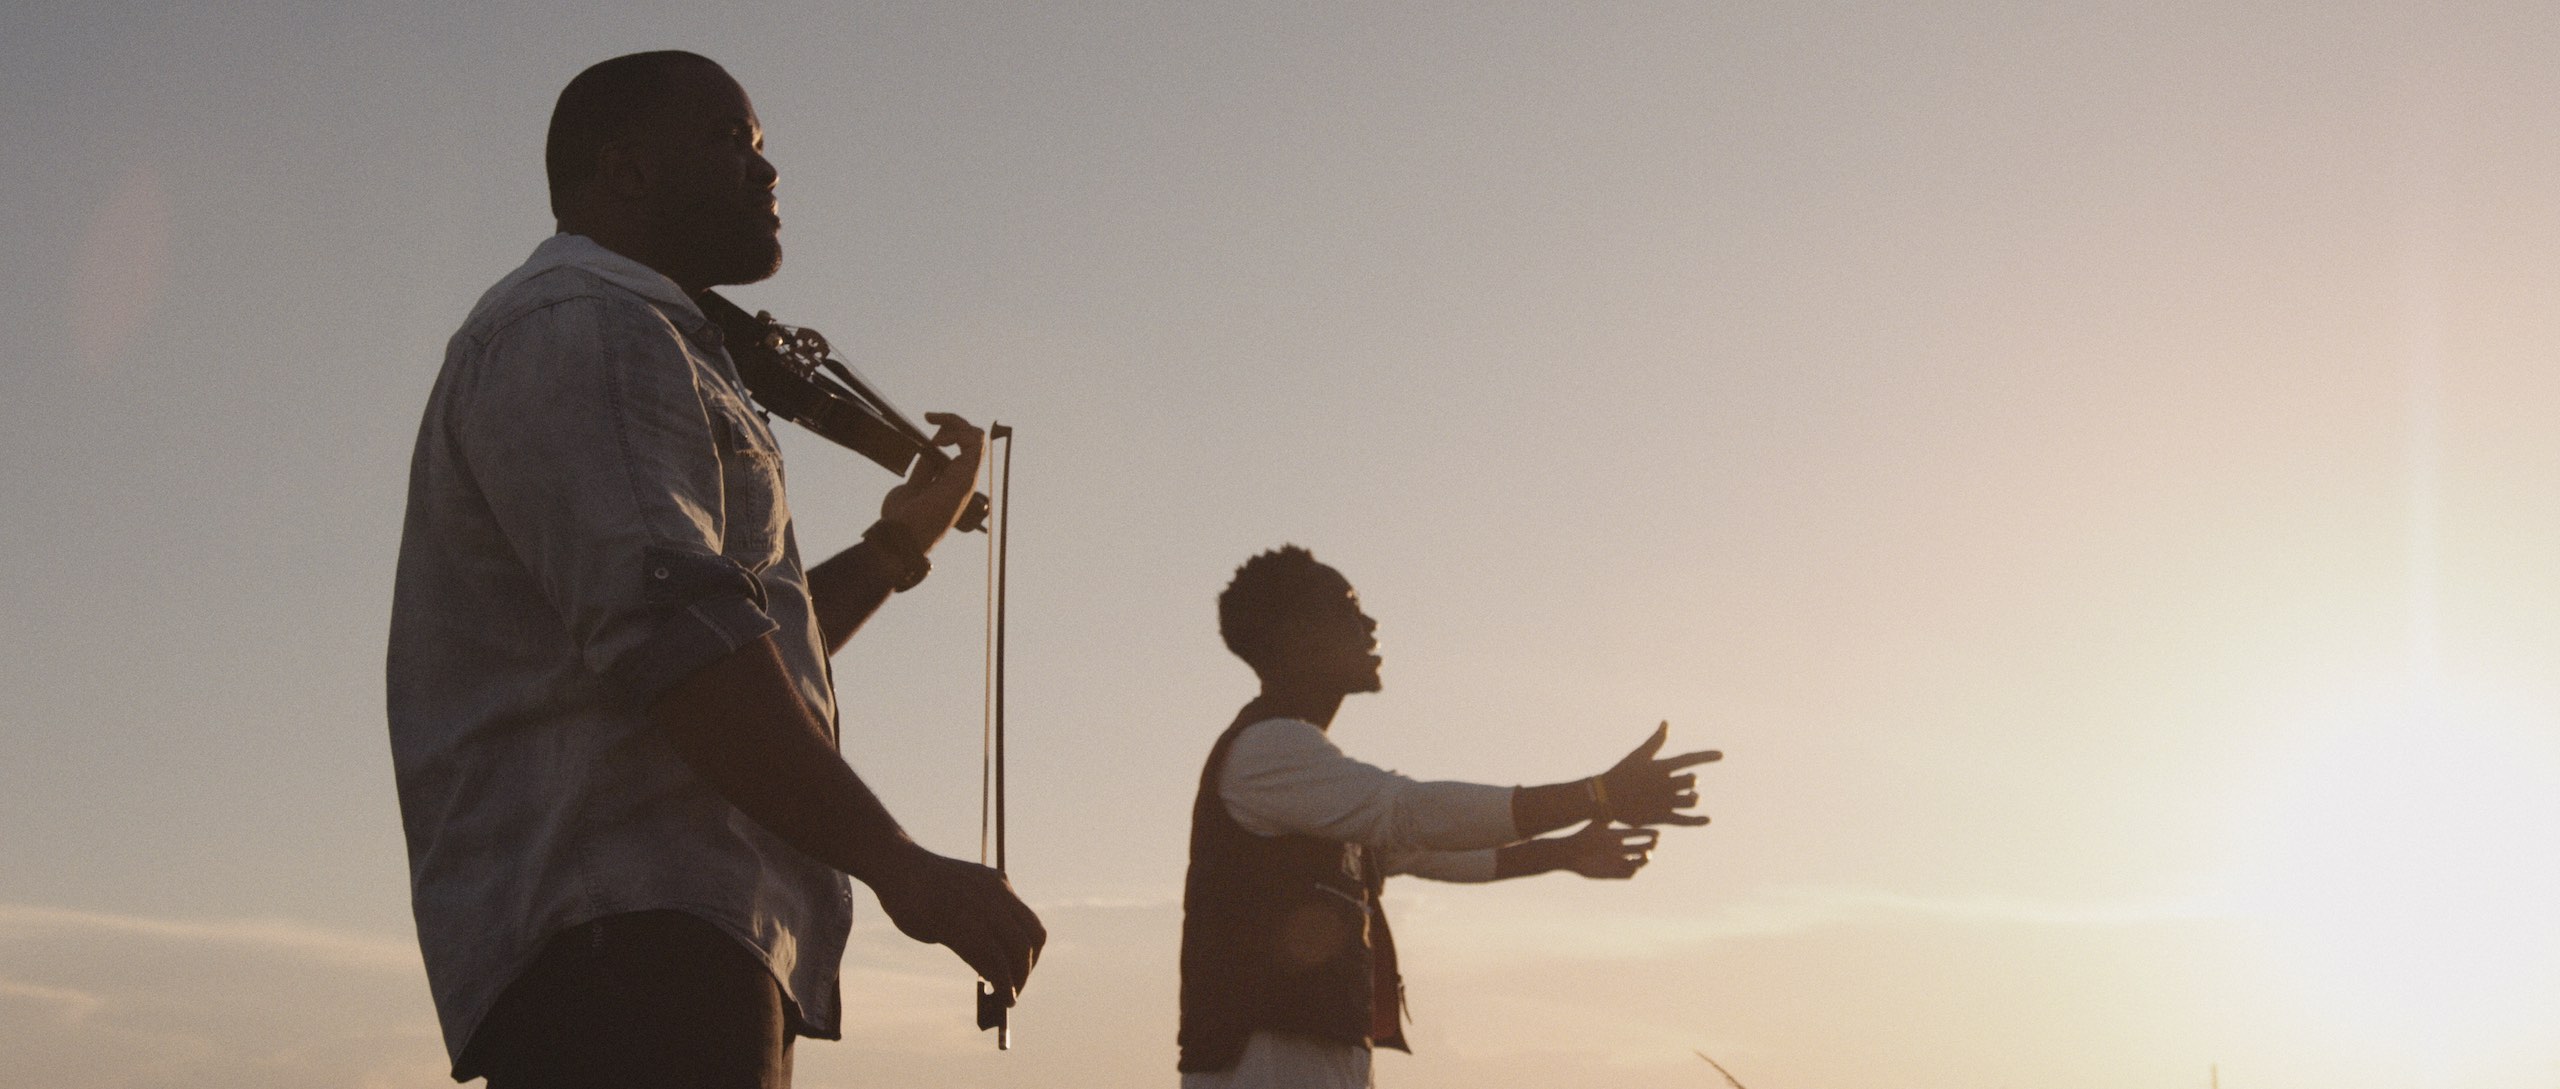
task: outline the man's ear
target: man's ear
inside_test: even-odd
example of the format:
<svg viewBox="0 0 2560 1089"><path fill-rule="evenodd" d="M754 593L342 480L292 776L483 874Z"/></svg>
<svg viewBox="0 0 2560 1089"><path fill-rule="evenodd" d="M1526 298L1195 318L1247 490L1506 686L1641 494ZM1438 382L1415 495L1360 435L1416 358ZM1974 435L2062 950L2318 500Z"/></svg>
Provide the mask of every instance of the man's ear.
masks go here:
<svg viewBox="0 0 2560 1089"><path fill-rule="evenodd" d="M638 147L629 141L616 140L604 143L597 150L597 169L592 182L596 196L613 203L627 203L639 200L648 192L652 177L651 165Z"/></svg>
<svg viewBox="0 0 2560 1089"><path fill-rule="evenodd" d="M1285 673L1304 665L1306 636L1304 621L1297 615L1284 615L1277 618L1263 630L1261 648L1265 661L1260 669L1265 675Z"/></svg>

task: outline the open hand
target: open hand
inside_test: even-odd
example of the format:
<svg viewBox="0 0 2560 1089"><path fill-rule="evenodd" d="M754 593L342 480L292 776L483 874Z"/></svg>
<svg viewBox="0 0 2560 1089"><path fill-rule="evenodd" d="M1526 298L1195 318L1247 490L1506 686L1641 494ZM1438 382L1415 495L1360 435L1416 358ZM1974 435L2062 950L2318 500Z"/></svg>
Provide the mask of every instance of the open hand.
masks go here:
<svg viewBox="0 0 2560 1089"><path fill-rule="evenodd" d="M1034 912L1017 897L1003 874L993 868L943 856L918 848L894 874L870 881L882 907L900 931L916 941L948 946L1012 1005L1045 944L1046 931Z"/></svg>
<svg viewBox="0 0 2560 1089"><path fill-rule="evenodd" d="M1700 751L1662 759L1654 758L1667 740L1667 720L1641 745L1600 777L1606 792L1607 815L1619 823L1635 826L1663 824L1694 826L1709 824L1707 815L1683 812L1699 804L1695 775L1679 770L1722 759L1720 751Z"/></svg>
<svg viewBox="0 0 2560 1089"><path fill-rule="evenodd" d="M1647 863L1650 851L1658 841L1658 832L1649 828L1614 828L1608 819L1597 819L1571 835L1556 840L1558 866L1591 879L1628 879Z"/></svg>

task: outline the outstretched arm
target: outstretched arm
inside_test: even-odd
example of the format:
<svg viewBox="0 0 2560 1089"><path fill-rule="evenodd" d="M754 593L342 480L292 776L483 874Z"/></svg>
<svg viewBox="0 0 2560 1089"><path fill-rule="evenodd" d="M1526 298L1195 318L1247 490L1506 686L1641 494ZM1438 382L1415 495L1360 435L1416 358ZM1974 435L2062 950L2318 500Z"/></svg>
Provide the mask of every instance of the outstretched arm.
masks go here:
<svg viewBox="0 0 2560 1089"><path fill-rule="evenodd" d="M1379 859L1386 873L1410 875L1441 882L1481 883L1563 870L1596 879L1626 879L1644 866L1659 836L1654 829L1613 827L1606 820L1595 820L1571 835L1528 840L1486 850L1462 851L1382 851Z"/></svg>
<svg viewBox="0 0 2560 1089"><path fill-rule="evenodd" d="M1495 853L1494 878L1500 880L1563 870L1594 879L1630 879L1649 859L1649 853L1658 840L1658 832L1649 828L1617 828L1605 819L1596 819L1572 835L1529 840L1501 848Z"/></svg>
<svg viewBox="0 0 2560 1089"><path fill-rule="evenodd" d="M1308 835L1400 854L1448 853L1496 847L1600 817L1635 826L1659 824L1703 825L1708 817L1683 811L1698 804L1694 774L1676 771L1721 758L1717 751L1655 759L1667 736L1667 723L1607 773L1570 783L1510 788L1456 782L1419 782L1350 758L1312 724L1284 719L1252 725L1232 743L1219 791L1232 816L1249 831L1262 835ZM1481 874L1481 861L1465 868Z"/></svg>
<svg viewBox="0 0 2560 1089"><path fill-rule="evenodd" d="M734 805L791 846L869 885L899 930L918 941L947 945L1002 994L1018 994L1045 941L1045 929L997 870L934 854L914 842L831 745L824 727L796 696L780 654L769 636L741 647L681 680L651 704L650 717L686 762Z"/></svg>
<svg viewBox="0 0 2560 1089"><path fill-rule="evenodd" d="M1246 830L1261 835L1305 835L1390 853L1486 851L1521 838L1511 823L1511 788L1484 784L1415 780L1343 754L1320 729L1302 720L1280 719L1251 724L1232 742L1218 788L1231 816Z"/></svg>
<svg viewBox="0 0 2560 1089"><path fill-rule="evenodd" d="M1695 826L1710 823L1707 815L1685 812L1699 803L1695 774L1680 770L1721 759L1720 751L1701 751L1668 758L1655 758L1667 739L1667 720L1643 743L1608 771L1581 781L1517 788L1512 799L1513 820L1521 836L1535 836L1586 820L1606 819L1633 826L1665 824Z"/></svg>

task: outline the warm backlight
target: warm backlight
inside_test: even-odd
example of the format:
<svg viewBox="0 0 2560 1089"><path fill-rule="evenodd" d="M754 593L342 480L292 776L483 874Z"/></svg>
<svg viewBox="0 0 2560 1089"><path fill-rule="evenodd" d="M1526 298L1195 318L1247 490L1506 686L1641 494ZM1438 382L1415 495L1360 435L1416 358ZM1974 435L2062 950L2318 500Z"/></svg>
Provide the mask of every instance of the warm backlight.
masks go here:
<svg viewBox="0 0 2560 1089"><path fill-rule="evenodd" d="M2560 1016L2560 786L2560 710L2488 700L2448 690L2436 697L2375 695L2365 707L2336 709L2310 723L2267 780L2244 839L2241 908L2264 926L2280 962L2298 973L2306 993L2304 1012L2336 1033L2340 1046L2407 1067L2423 1081L2451 1077L2455 1068L2525 1058L2516 1052Z"/></svg>

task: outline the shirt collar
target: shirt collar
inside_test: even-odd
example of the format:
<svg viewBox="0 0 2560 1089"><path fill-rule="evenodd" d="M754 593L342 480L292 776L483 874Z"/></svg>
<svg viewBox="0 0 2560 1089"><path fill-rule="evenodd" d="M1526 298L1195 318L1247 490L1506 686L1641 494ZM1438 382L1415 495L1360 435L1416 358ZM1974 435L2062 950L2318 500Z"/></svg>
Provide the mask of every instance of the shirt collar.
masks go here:
<svg viewBox="0 0 2560 1089"><path fill-rule="evenodd" d="M583 270L685 318L687 323L699 329L711 325L696 303L665 275L635 260L607 248L585 236L559 232L542 241L527 261L527 272L536 272L556 267L569 267Z"/></svg>

